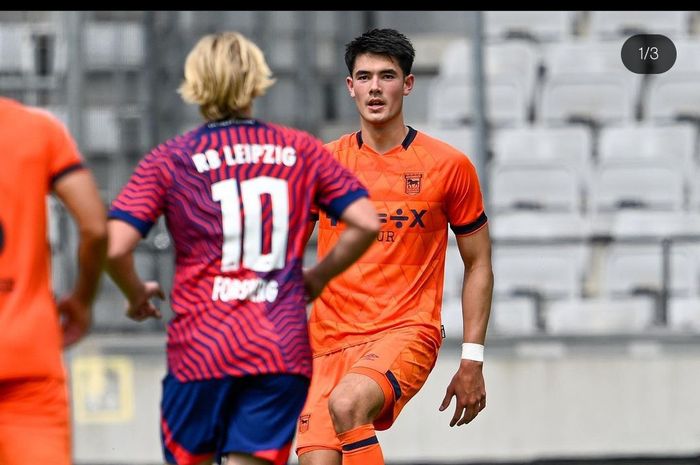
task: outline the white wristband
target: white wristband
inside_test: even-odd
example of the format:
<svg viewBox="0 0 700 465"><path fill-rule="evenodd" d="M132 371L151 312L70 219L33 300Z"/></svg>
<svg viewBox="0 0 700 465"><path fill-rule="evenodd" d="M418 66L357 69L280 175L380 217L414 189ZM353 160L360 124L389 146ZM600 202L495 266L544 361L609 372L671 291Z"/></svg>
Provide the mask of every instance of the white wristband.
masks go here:
<svg viewBox="0 0 700 465"><path fill-rule="evenodd" d="M484 362L484 345L472 343L462 343L462 359L471 360L480 362Z"/></svg>

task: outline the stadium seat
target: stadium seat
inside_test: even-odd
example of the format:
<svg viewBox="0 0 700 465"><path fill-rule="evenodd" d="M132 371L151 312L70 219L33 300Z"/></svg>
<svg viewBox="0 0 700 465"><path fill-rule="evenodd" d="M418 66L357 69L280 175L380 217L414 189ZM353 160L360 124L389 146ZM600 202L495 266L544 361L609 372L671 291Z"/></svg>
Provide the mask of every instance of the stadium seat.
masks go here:
<svg viewBox="0 0 700 465"><path fill-rule="evenodd" d="M658 294L662 287L662 250L660 244L618 244L614 243L608 247L601 275L600 286L601 296L620 296L641 293Z"/></svg>
<svg viewBox="0 0 700 465"><path fill-rule="evenodd" d="M509 41L502 43L487 44L484 53L484 67L488 118L492 124L500 126L522 124L528 117L533 98L539 63L537 52L532 45L524 41ZM428 121L445 125L467 122L472 120L473 67L470 59L472 52L470 42L463 40L455 40L448 45L441 56L438 77L430 84L428 100Z"/></svg>
<svg viewBox="0 0 700 465"><path fill-rule="evenodd" d="M493 299L488 329L490 334L502 336L531 335L538 333L537 322L536 305L534 300L526 297L497 298ZM457 337L462 337L460 333Z"/></svg>
<svg viewBox="0 0 700 465"><path fill-rule="evenodd" d="M489 39L523 37L538 41L562 41L571 35L573 28L573 12L569 11L485 11L484 16L484 33Z"/></svg>
<svg viewBox="0 0 700 465"><path fill-rule="evenodd" d="M17 74L32 73L35 66L34 59L34 52L31 35L32 31L28 24L23 24L3 23L0 29L0 75L5 74Z"/></svg>
<svg viewBox="0 0 700 465"><path fill-rule="evenodd" d="M530 98L533 93L540 65L540 58L537 49L530 42L519 40L510 40L505 42L487 43L484 49L484 55L485 75L488 81L495 79L510 79L519 86L523 87ZM464 40L454 40L447 45L441 56L438 72L441 77L446 78L467 79L468 83L472 81L473 65L471 59L472 53L471 42Z"/></svg>
<svg viewBox="0 0 700 465"><path fill-rule="evenodd" d="M83 31L83 39L85 58L85 64L88 69L97 70L115 71L124 68L135 68L143 64L145 53L145 42L143 26L139 23L131 22L102 21L100 22L87 22Z"/></svg>
<svg viewBox="0 0 700 465"><path fill-rule="evenodd" d="M668 309L668 327L674 331L700 333L700 297L689 297L685 298L674 298L670 299Z"/></svg>
<svg viewBox="0 0 700 465"><path fill-rule="evenodd" d="M665 35L673 39L687 35L689 19L689 12L685 11L590 11L589 18L590 31L591 35L604 39L616 37L628 37L632 35L641 33Z"/></svg>
<svg viewBox="0 0 700 465"><path fill-rule="evenodd" d="M633 210L622 210L615 212L612 219L611 232L613 238L620 239L649 238L671 238L681 236L700 235L700 213L690 214L684 211L659 211Z"/></svg>
<svg viewBox="0 0 700 465"><path fill-rule="evenodd" d="M676 62L670 70L660 75L651 75L648 87L645 111L646 118L651 120L664 122L685 118L696 120L700 119L700 90L696 84L700 78L700 39L674 41L677 52Z"/></svg>
<svg viewBox="0 0 700 465"><path fill-rule="evenodd" d="M598 159L601 164L610 164L614 163L636 165L652 162L667 163L682 168L686 176L686 181L690 181L693 174L693 165L697 131L693 124L687 123L679 123L662 126L644 123L618 127L610 127L602 128L599 141Z"/></svg>
<svg viewBox="0 0 700 465"><path fill-rule="evenodd" d="M582 126L548 127L537 126L509 129L502 129L494 131L493 153L493 164L506 166L512 164L545 165L553 165L571 167L588 180L592 166L592 138L590 130Z"/></svg>
<svg viewBox="0 0 700 465"><path fill-rule="evenodd" d="M619 124L634 120L641 83L641 76L627 71L620 59L621 40L605 42L582 40L551 45L545 55L545 78L542 89L541 106L538 116L538 120L550 123L563 123L577 119L595 124Z"/></svg>
<svg viewBox="0 0 700 465"><path fill-rule="evenodd" d="M671 292L675 296L700 297L700 242L680 242L672 244L670 249L671 257L671 270L670 268ZM696 238L700 237L700 232L696 231L695 236Z"/></svg>
<svg viewBox="0 0 700 465"><path fill-rule="evenodd" d="M495 241L540 240L560 241L567 240L583 240L588 238L590 230L590 220L579 212L555 212L543 211L539 212L523 211L513 211L494 215L489 219L491 236Z"/></svg>
<svg viewBox="0 0 700 465"><path fill-rule="evenodd" d="M593 179L590 200L594 211L603 212L608 212L630 207L674 211L681 210L684 206L685 200L684 173L682 167L661 162L641 164L633 166L615 164L602 164L596 168Z"/></svg>
<svg viewBox="0 0 700 465"><path fill-rule="evenodd" d="M424 124L418 124L416 125L410 125L415 129L432 137L442 140L452 146L469 156L475 151L474 132L472 128L468 126L461 126L449 128Z"/></svg>
<svg viewBox="0 0 700 465"><path fill-rule="evenodd" d="M473 123L473 96L474 86L463 78L447 78L437 77L429 82L427 120L430 125L453 126ZM510 78L490 79L486 84L486 95L485 102L487 119L493 126L516 126L524 124L528 117L527 92Z"/></svg>
<svg viewBox="0 0 700 465"><path fill-rule="evenodd" d="M617 77L604 75L598 76L573 75L549 78L544 84L539 121L549 124L558 124L576 122L581 122L599 125L625 123L633 120L636 96L629 85Z"/></svg>
<svg viewBox="0 0 700 465"><path fill-rule="evenodd" d="M691 211L696 212L700 212L700 167L696 166L693 172L694 174L689 182L689 200L690 206Z"/></svg>
<svg viewBox="0 0 700 465"><path fill-rule="evenodd" d="M602 295L609 296L631 295L637 293L646 293L657 295L661 292L663 284L663 250L661 244L649 242L644 244L614 243L608 247L601 275L600 287ZM696 243L673 243L669 249L670 257L670 262L668 290L673 296L695 296L700 295L700 246Z"/></svg>
<svg viewBox="0 0 700 465"><path fill-rule="evenodd" d="M700 90L697 85L698 75L692 74L686 75L675 75L674 77L668 76L668 79L656 79L651 82L650 87L648 101L648 117L653 120L664 121L673 121L679 119L687 119L696 120L700 119Z"/></svg>
<svg viewBox="0 0 700 465"><path fill-rule="evenodd" d="M582 207L582 179L576 171L567 167L558 166L520 165L511 164L509 165L496 165L492 167L490 181L491 204L494 209L494 213L501 213L509 210L526 209L555 210L572 212L581 211Z"/></svg>
<svg viewBox="0 0 700 465"><path fill-rule="evenodd" d="M87 155L98 154L115 153L126 150L135 150L141 152L146 150L142 132L139 128L139 120L142 116L140 110L134 106L96 106L84 108L79 114L82 119L82 143L80 147ZM65 106L51 106L46 108L65 124L68 125L68 115Z"/></svg>
<svg viewBox="0 0 700 465"><path fill-rule="evenodd" d="M655 316L655 301L648 297L637 296L626 298L614 299L602 298L552 301L546 311L546 328L548 333L554 335L596 335L640 333L653 327Z"/></svg>
<svg viewBox="0 0 700 465"><path fill-rule="evenodd" d="M584 275L589 259L589 249L585 244L571 245L503 245L495 244L493 251L493 270L496 277L494 285L494 294L503 297L518 295L537 295L544 299L561 298L573 298L581 295Z"/></svg>

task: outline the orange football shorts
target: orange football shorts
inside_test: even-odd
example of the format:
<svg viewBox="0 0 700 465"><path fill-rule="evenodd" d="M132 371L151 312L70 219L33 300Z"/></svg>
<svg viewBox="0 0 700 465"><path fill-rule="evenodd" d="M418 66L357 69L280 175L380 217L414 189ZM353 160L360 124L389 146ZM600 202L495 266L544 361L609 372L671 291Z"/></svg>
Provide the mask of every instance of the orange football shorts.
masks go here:
<svg viewBox="0 0 700 465"><path fill-rule="evenodd" d="M63 379L37 378L35 379L9 380L0 380L0 464L5 465L45 464L60 465L71 465L70 423L67 385Z"/></svg>
<svg viewBox="0 0 700 465"><path fill-rule="evenodd" d="M313 364L313 374L306 402L299 419L296 442L297 456L318 449L330 449L341 451L341 446L333 426L328 407L329 396L334 388L347 373L358 373L368 376L377 382L384 393L385 402L381 411L373 423L377 430L386 430L391 426L407 402L416 394L426 381L436 362L439 346L424 330L413 328L402 328L386 333L379 339L314 357Z"/></svg>

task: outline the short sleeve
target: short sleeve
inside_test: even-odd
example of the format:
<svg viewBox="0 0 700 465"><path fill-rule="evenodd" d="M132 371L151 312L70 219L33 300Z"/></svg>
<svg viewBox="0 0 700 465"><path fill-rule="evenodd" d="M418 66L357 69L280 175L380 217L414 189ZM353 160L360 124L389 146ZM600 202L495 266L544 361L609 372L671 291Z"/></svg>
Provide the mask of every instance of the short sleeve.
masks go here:
<svg viewBox="0 0 700 465"><path fill-rule="evenodd" d="M454 166L451 170L452 175L448 181L446 196L447 214L448 222L455 235L467 235L475 232L486 224L487 218L484 209L483 200L478 177L475 167L467 157L454 157Z"/></svg>
<svg viewBox="0 0 700 465"><path fill-rule="evenodd" d="M125 221L135 227L145 237L164 210L166 195L172 177L168 168L166 155L158 151L154 150L143 158L127 183L112 204L108 217L112 219L119 219Z"/></svg>
<svg viewBox="0 0 700 465"><path fill-rule="evenodd" d="M350 171L340 164L324 146L318 141L313 138L311 147L314 152L314 159L317 164L317 188L311 212L312 219L318 218L318 208L329 214L332 218L339 219L346 207L359 198L369 196L367 190L357 178Z"/></svg>
<svg viewBox="0 0 700 465"><path fill-rule="evenodd" d="M49 148L47 155L49 158L49 173L51 184L52 185L63 176L71 172L84 167L83 160L76 143L65 125L54 116L46 112L47 127L46 132L49 139Z"/></svg>

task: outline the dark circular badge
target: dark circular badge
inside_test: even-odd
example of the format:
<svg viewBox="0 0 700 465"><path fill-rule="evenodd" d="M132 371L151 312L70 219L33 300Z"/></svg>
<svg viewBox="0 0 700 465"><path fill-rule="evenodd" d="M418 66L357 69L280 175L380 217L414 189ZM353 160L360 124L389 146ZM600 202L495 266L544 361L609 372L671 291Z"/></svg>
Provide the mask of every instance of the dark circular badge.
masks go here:
<svg viewBox="0 0 700 465"><path fill-rule="evenodd" d="M675 63L677 56L677 51L675 46L671 40L666 36L658 34L637 34L627 39L623 45L621 52L621 59L626 68L630 71L639 74L660 74L669 70Z"/></svg>

